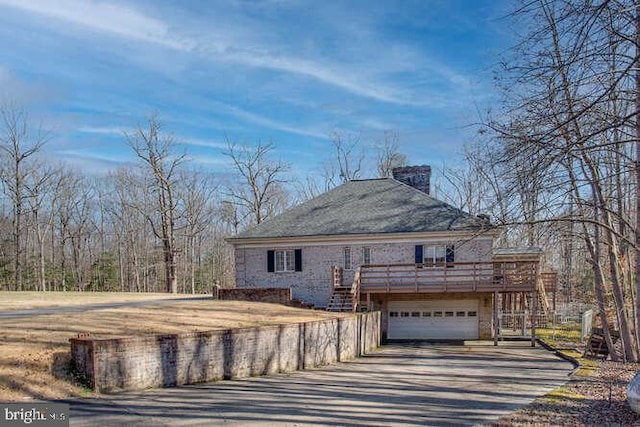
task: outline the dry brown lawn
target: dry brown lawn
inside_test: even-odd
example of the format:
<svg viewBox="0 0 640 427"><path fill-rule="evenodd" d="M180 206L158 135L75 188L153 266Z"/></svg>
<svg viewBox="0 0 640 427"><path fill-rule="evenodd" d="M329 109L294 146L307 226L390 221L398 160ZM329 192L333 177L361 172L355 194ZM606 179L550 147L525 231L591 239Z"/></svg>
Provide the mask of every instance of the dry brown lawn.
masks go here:
<svg viewBox="0 0 640 427"><path fill-rule="evenodd" d="M116 337L149 334L187 332L301 322L335 317L339 314L315 310L305 310L274 304L234 301L201 300L197 301L177 301L152 303L143 307L125 307L85 311L81 313L70 313L32 316L13 319L0 319L0 401L19 401L31 399L58 399L67 397L92 395L90 391L81 388L70 381L67 371L69 364L69 339L86 332L97 338ZM12 293L0 292L0 312L46 307L175 298L171 295L115 293L111 294L85 293Z"/></svg>
<svg viewBox="0 0 640 427"><path fill-rule="evenodd" d="M98 292L0 292L0 310L21 310L35 308L72 306L77 305L142 301L159 299L188 298L193 295L178 295L163 293L120 293Z"/></svg>

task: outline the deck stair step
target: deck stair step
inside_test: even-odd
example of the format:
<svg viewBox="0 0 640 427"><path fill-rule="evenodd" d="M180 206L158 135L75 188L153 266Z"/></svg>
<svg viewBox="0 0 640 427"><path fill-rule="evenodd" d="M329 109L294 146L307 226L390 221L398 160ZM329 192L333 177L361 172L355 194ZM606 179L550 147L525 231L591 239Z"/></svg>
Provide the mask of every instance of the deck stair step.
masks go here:
<svg viewBox="0 0 640 427"><path fill-rule="evenodd" d="M327 306L327 311L340 312L351 312L355 311L354 303L354 299L353 295L351 291L351 287L346 287L340 286L334 288L334 291L331 296L329 302Z"/></svg>

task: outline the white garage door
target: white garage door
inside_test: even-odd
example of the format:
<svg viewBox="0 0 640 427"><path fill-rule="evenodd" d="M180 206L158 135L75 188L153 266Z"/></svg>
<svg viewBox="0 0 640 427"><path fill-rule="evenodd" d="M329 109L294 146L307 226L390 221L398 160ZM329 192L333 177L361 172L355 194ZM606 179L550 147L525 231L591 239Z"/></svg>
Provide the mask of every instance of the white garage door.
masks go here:
<svg viewBox="0 0 640 427"><path fill-rule="evenodd" d="M479 328L478 315L478 300L433 300L429 301L388 301L388 339L478 339Z"/></svg>

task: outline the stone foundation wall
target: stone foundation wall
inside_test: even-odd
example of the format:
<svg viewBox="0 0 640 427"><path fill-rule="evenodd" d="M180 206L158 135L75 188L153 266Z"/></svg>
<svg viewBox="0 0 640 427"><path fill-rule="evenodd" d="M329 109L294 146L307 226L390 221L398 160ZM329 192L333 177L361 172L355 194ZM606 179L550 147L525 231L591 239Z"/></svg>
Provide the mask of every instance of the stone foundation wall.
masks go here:
<svg viewBox="0 0 640 427"><path fill-rule="evenodd" d="M97 339L85 338L71 339L71 356L80 377L85 378L88 386L95 390L103 393L159 387L167 387L218 380L293 371L337 362L357 357L378 347L381 340L379 311L344 318L268 327L263 327L114 339Z"/></svg>

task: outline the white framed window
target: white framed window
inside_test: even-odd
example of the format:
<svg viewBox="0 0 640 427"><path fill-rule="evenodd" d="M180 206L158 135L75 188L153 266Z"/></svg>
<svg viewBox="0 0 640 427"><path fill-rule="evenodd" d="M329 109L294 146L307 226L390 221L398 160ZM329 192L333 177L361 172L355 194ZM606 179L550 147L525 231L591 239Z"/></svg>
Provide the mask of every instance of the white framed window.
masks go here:
<svg viewBox="0 0 640 427"><path fill-rule="evenodd" d="M369 247L363 247L362 250L362 261L363 265L368 265L372 264L371 255L371 248Z"/></svg>
<svg viewBox="0 0 640 427"><path fill-rule="evenodd" d="M351 248L349 247L344 247L343 250L343 266L344 270L350 270L352 269Z"/></svg>
<svg viewBox="0 0 640 427"><path fill-rule="evenodd" d="M422 252L423 258L422 262L425 267L452 267L455 260L454 245L422 245Z"/></svg>
<svg viewBox="0 0 640 427"><path fill-rule="evenodd" d="M424 266L431 267L444 266L446 259L446 247L439 245L425 245L423 250L424 258Z"/></svg>
<svg viewBox="0 0 640 427"><path fill-rule="evenodd" d="M295 271L294 250L276 250L274 256L275 254L275 272L291 272Z"/></svg>

